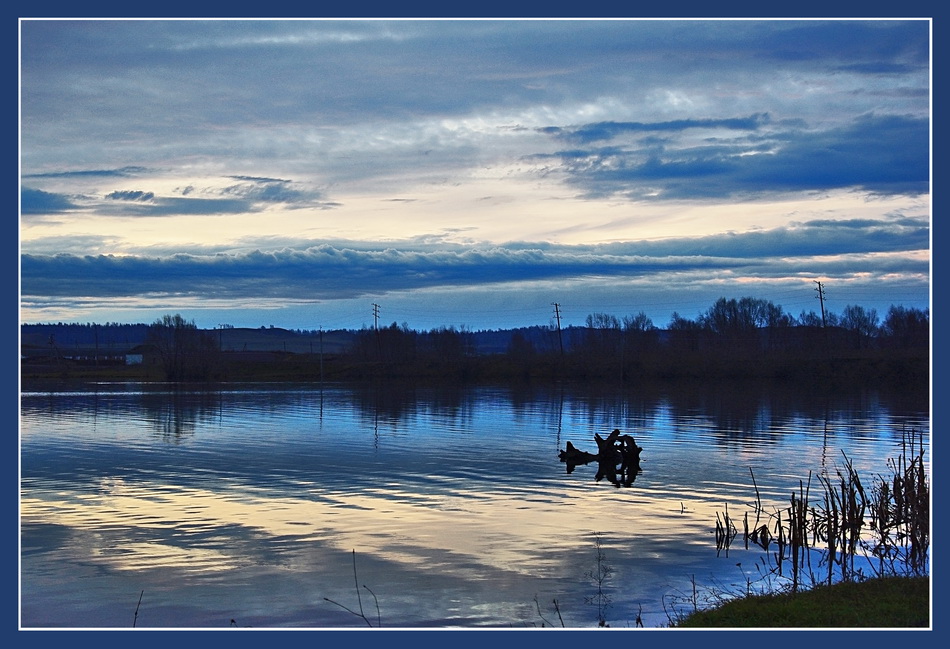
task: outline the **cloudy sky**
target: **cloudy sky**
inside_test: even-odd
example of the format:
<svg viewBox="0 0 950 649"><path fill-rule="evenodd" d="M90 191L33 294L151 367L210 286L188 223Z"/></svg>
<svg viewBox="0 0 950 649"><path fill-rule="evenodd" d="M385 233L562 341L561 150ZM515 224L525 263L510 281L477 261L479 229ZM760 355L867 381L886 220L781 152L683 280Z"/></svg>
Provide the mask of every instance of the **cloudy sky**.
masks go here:
<svg viewBox="0 0 950 649"><path fill-rule="evenodd" d="M564 324L582 324L590 313L645 315L665 327L674 313L693 319L720 298L766 298L793 315L820 310L817 281L823 286L826 309L838 313L849 304L875 309L882 318L890 305L929 308L931 253L930 144L930 21L924 20L859 21L573 20L172 20L94 21L26 20L20 21L20 322L149 322L176 312L202 327L358 328L374 324L374 303L382 326L395 322L419 330L447 326L487 329L553 323L556 303Z"/></svg>

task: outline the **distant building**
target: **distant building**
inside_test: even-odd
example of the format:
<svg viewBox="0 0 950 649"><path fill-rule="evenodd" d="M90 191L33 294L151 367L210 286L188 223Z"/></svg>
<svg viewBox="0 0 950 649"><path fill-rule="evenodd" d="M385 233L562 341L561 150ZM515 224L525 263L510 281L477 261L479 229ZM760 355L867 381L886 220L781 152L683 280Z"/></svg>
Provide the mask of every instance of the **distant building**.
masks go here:
<svg viewBox="0 0 950 649"><path fill-rule="evenodd" d="M159 354L158 350L154 345L148 344L142 344L134 347L125 353L125 365L156 365L159 361Z"/></svg>

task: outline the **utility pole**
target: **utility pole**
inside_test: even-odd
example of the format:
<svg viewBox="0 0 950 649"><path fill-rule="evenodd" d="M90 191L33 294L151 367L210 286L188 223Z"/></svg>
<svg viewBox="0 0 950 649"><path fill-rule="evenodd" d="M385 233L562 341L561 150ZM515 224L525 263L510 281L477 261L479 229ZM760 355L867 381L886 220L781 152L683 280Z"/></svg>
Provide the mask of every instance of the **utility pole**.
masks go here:
<svg viewBox="0 0 950 649"><path fill-rule="evenodd" d="M219 333L219 351L223 351L223 330L229 326L228 324L220 323L217 325Z"/></svg>
<svg viewBox="0 0 950 649"><path fill-rule="evenodd" d="M321 385L324 379L323 358L324 349L323 340L323 329L321 324L320 329L320 375Z"/></svg>
<svg viewBox="0 0 950 649"><path fill-rule="evenodd" d="M823 287L821 282L816 280L815 282L817 285L816 292L817 290L817 296L820 301L821 308L822 322L823 329L826 325L826 317L824 305L824 296Z"/></svg>
<svg viewBox="0 0 950 649"><path fill-rule="evenodd" d="M557 326L559 344L560 354L563 358L564 353L561 326L559 307L559 303L555 302L554 301L553 305L555 309L555 315Z"/></svg>
<svg viewBox="0 0 950 649"><path fill-rule="evenodd" d="M381 358L380 340L378 324L380 306L374 302L373 304L374 326L376 343L377 359L378 362Z"/></svg>
<svg viewBox="0 0 950 649"><path fill-rule="evenodd" d="M55 341L55 334L49 334L49 345L51 349L55 354L56 359L59 361L63 361L63 358L59 349Z"/></svg>

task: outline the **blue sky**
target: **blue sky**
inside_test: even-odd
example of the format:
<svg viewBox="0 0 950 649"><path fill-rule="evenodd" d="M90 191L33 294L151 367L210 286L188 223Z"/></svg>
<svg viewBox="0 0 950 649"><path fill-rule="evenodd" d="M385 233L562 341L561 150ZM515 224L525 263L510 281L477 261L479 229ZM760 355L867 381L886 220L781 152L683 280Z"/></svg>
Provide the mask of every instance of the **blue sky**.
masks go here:
<svg viewBox="0 0 950 649"><path fill-rule="evenodd" d="M20 22L20 318L22 322L149 322L177 312L203 327L357 328L373 324L373 304L379 304L380 324L396 322L419 330L448 325L481 329L550 324L558 302L563 324L582 324L589 313L645 314L662 328L674 312L692 319L720 298L767 298L793 315L820 310L815 281L821 281L829 311L857 304L884 314L891 304L929 308L931 268L931 23L927 20L570 20L24 20Z"/></svg>

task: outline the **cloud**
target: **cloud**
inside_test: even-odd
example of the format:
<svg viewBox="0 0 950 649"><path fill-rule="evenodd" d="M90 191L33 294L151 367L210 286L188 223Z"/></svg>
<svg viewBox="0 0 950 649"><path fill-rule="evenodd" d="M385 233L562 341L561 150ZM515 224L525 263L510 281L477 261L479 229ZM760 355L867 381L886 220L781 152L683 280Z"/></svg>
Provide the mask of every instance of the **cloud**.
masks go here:
<svg viewBox="0 0 950 649"><path fill-rule="evenodd" d="M312 208L329 209L339 206L336 202L323 200L322 192L295 188L290 180L234 176L229 179L241 181L223 187L202 189L199 196L191 196L198 191L192 184L177 191L182 195L160 195L148 190L114 190L99 197L94 193L75 195L59 194L32 188L22 188L21 193L21 213L25 215L42 215L80 209L100 215L117 217L194 216L251 213L259 211L268 205L281 204L292 209ZM68 178L72 180L93 177L97 178L128 177L131 169L111 171L73 171L37 176L44 178ZM136 168L136 173L142 173L142 168Z"/></svg>
<svg viewBox="0 0 950 649"><path fill-rule="evenodd" d="M68 179L83 178L126 178L144 174L150 170L145 167L135 166L127 166L122 168L112 169L98 169L61 171L23 174L22 178L31 179L60 179L64 178Z"/></svg>
<svg viewBox="0 0 950 649"><path fill-rule="evenodd" d="M926 20L460 20L88 21L24 20L21 25L22 304L40 305L43 294L60 303L74 293L77 304L103 303L199 304L218 298L241 304L353 299L383 291L483 299L513 284L555 290L584 283L576 299L595 296L591 282L603 282L601 295L623 296L632 281L662 302L708 289L785 281L824 271L843 281L911 282L915 301L925 301L930 225L931 23Z"/></svg>
<svg viewBox="0 0 950 649"><path fill-rule="evenodd" d="M400 247L398 242L376 248L326 244L228 254L178 254L167 257L57 254L53 255L25 254L21 261L23 296L84 296L106 298L141 294L204 295L220 298L275 298L344 299L390 291L564 279L588 276L630 278L677 272L736 273L744 269L780 277L792 272L843 271L841 259L856 255L862 257L861 272L872 272L879 263L894 273L896 263L908 273L927 273L927 255L916 258L902 253L927 252L929 229L925 219L907 218L888 222L819 220L771 230L662 241L629 242L596 246L531 245L523 242L516 245L475 247L417 243ZM892 253L904 254L897 263Z"/></svg>
<svg viewBox="0 0 950 649"><path fill-rule="evenodd" d="M115 191L105 196L108 199L126 201L151 201L154 197L154 192L132 191Z"/></svg>
<svg viewBox="0 0 950 649"><path fill-rule="evenodd" d="M780 126L768 134L755 133L768 120L727 120L730 129L748 130L731 139L719 136L684 144L671 140L646 140L642 142L530 155L526 159L558 161L557 171L569 183L584 189L589 196L623 196L635 200L714 198L721 199L792 192L856 188L879 194L921 194L929 191L929 120L903 116L866 114L848 124L824 129L787 128ZM666 130L668 122L651 129L649 125L638 125L634 128L598 124L572 128L567 137L579 132L583 141L608 140L630 131ZM700 124L722 124L723 120L699 120L677 129L698 128ZM563 131L557 130L552 134L559 138ZM750 129L739 126L748 121Z"/></svg>
<svg viewBox="0 0 950 649"><path fill-rule="evenodd" d="M243 182L223 188L222 193L228 195L236 195L251 201L269 203L285 203L300 207L311 207L323 196L318 192L299 190L291 187L292 181L273 179L237 176L233 178Z"/></svg>
<svg viewBox="0 0 950 649"><path fill-rule="evenodd" d="M657 132L679 132L691 129L720 129L754 131L770 121L768 114L764 113L744 118L708 119L688 119L659 122L603 122L575 127L546 127L537 130L543 133L568 140L585 143L615 138L626 133Z"/></svg>
<svg viewBox="0 0 950 649"><path fill-rule="evenodd" d="M64 195L30 188L22 188L20 196L20 210L21 214L33 215L36 214L47 214L70 211L78 207L71 199Z"/></svg>

